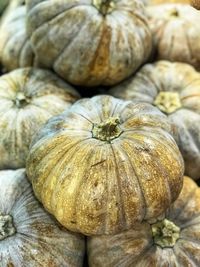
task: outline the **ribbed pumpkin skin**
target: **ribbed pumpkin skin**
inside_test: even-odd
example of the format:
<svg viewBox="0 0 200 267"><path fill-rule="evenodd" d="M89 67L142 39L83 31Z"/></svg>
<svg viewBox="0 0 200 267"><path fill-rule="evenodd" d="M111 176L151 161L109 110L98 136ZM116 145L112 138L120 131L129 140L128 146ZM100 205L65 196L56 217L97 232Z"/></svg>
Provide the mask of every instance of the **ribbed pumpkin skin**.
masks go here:
<svg viewBox="0 0 200 267"><path fill-rule="evenodd" d="M190 0L149 0L148 3L148 5L157 5L164 4L175 3L186 4L190 4Z"/></svg>
<svg viewBox="0 0 200 267"><path fill-rule="evenodd" d="M152 31L155 47L157 58L172 61L184 62L192 65L199 70L200 68L200 19L199 12L189 5L175 4L167 4L163 5L151 6L147 7L147 11L149 19L149 25Z"/></svg>
<svg viewBox="0 0 200 267"><path fill-rule="evenodd" d="M185 169L186 175L190 176L195 179L200 178L200 74L195 71L193 67L183 63L172 63L165 61L159 61L153 64L147 64L133 77L110 90L111 95L127 100L131 100L135 102L144 102L154 104L154 102L159 93L169 91L178 93L180 100L182 106L178 109L168 115L168 120L177 126L178 137L174 136L182 153L185 163Z"/></svg>
<svg viewBox="0 0 200 267"><path fill-rule="evenodd" d="M35 53L40 66L53 68L55 72L68 81L73 84L80 85L94 86L102 84L105 85L112 85L121 81L132 74L148 57L151 51L152 45L151 33L147 24L146 17L142 1L136 0L128 1L124 0L110 1L106 1L114 5L114 9L104 16L92 2L104 2L101 0L83 0L73 1L65 0L57 1L27 0L27 7L28 12L27 19L27 30Z"/></svg>
<svg viewBox="0 0 200 267"><path fill-rule="evenodd" d="M52 72L38 69L26 68L22 69L18 69L0 77L0 156L0 169L11 168L10 169L24 167L28 152L29 146L34 135L45 122L51 117L64 111L64 109L70 107L73 102L76 101L79 97L78 93L70 86L56 76Z"/></svg>
<svg viewBox="0 0 200 267"><path fill-rule="evenodd" d="M45 212L40 203L36 200L29 183L26 178L24 169L21 169L14 171L9 170L5 171L0 171L0 215L8 215L12 216L13 221L16 232L12 235L0 241L0 267L51 267L65 267L69 266L76 267L82 266L84 254L84 237L70 232L65 229L56 222L50 215Z"/></svg>
<svg viewBox="0 0 200 267"><path fill-rule="evenodd" d="M10 71L20 67L26 67L34 65L34 55L29 41L26 33L25 22L26 11L26 7L23 5L12 9L8 12L6 14L1 24L0 31L0 60L4 68L8 71Z"/></svg>
<svg viewBox="0 0 200 267"><path fill-rule="evenodd" d="M88 238L88 248L89 266L94 267L156 267L165 267L169 266L178 267L200 267L200 190L194 182L188 177L184 177L184 184L181 193L170 209L166 214L166 218L174 223L181 228L180 236L173 247L163 248L156 244L155 243L152 234L151 225L148 223L144 223L129 231L123 232L117 235L109 236L94 237Z"/></svg>
<svg viewBox="0 0 200 267"><path fill-rule="evenodd" d="M116 233L133 226L135 222L154 217L162 213L177 197L182 187L183 165L182 158L174 140L169 133L171 128L167 122L165 116L161 114L159 110L148 104L140 104L136 105L128 101L122 101L110 96L97 96L90 99L79 100L70 109L59 116L53 118L42 128L31 147L27 163L27 170L28 176L31 181L36 195L48 211L56 217L59 222L71 230L83 233L87 235ZM99 140L94 133L95 126L104 123L111 118L118 118L119 122L117 129L118 136L109 141Z"/></svg>

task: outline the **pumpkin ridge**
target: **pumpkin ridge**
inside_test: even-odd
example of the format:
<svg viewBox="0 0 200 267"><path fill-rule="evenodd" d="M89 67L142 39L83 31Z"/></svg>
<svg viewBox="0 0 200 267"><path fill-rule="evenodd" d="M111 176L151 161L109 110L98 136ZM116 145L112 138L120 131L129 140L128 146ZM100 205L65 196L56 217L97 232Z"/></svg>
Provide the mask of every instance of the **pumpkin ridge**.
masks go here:
<svg viewBox="0 0 200 267"><path fill-rule="evenodd" d="M135 167L132 162L124 148L120 145L121 148L123 153L125 156L127 161L128 161L131 168L136 179L137 179L138 187L140 190L140 195L142 198L144 203L145 204L141 206L144 208L144 213L143 211L144 215L141 217L145 218L147 213L147 203L144 192L143 192L141 183L140 182L139 178L135 170Z"/></svg>
<svg viewBox="0 0 200 267"><path fill-rule="evenodd" d="M107 66L106 71L105 70L105 66L101 66L103 65L98 63L99 60L101 63L102 58L108 62L110 58L109 54L110 46L108 43L110 44L112 35L110 29L107 24L106 21L103 21L100 27L102 30L101 36L99 40L98 45L94 53L93 59L92 60L89 65L89 67L91 71L89 78L85 80L90 80L93 75L96 71L96 68L98 72L98 67L101 71L102 72L107 72L106 76L103 79L102 77L102 81L105 81L109 75L109 70ZM105 48L105 47L107 47L106 51ZM107 64L103 63L106 65L109 65ZM106 43L105 41L106 39ZM100 68L99 66L100 64Z"/></svg>
<svg viewBox="0 0 200 267"><path fill-rule="evenodd" d="M88 24L86 24L82 23L81 27L80 27L78 32L76 32L76 33L71 39L70 37L70 42L66 43L53 60L54 61L53 65L53 69L57 69L56 64L59 63L60 57L62 57L62 52L63 54L65 50L74 43L76 39L79 35L80 34L81 34L83 29L86 27L88 27ZM70 70L72 73L72 68Z"/></svg>
<svg viewBox="0 0 200 267"><path fill-rule="evenodd" d="M61 145L62 149L60 150L61 152L61 156L60 157L56 159L57 163L62 159L63 159L61 164L63 164L65 156L66 153L70 151L70 150L75 149L74 146L77 147L81 143L91 138L87 138L87 139L77 141L76 143L71 145L67 151L64 150L64 147L63 143L59 145ZM51 178L50 176L52 173L52 171L55 172L55 169L52 168L55 168L56 164L55 163L55 167L52 163L52 167L48 174L45 178L43 182L42 188L40 189L42 193L44 189L44 186L48 183L49 179L48 178L50 177L52 180L52 176ZM52 192L50 199L49 204L50 202L50 206L52 206L53 200L53 198L54 196ZM75 151L72 157L71 158L75 155L74 154L78 152L78 150L75 150ZM56 184L58 187L58 181L56 181ZM42 194L44 197L45 195L46 194ZM58 149L57 145L56 148L57 149ZM47 205L46 208L48 209ZM65 152L63 153L62 153L63 151ZM56 188L56 187L55 185L55 190ZM51 152L50 150L50 152L49 155ZM41 192L40 194L41 196Z"/></svg>
<svg viewBox="0 0 200 267"><path fill-rule="evenodd" d="M74 212L75 216L74 214L75 221L77 218L77 213L79 196L81 196L80 192L81 188L88 179L89 175L89 171L86 166L85 169L83 173L84 178L79 185L78 189L74 195L75 195L74 207L75 213ZM91 156L92 156L96 148L96 145L94 146L93 147L89 153L89 155L87 155L88 160L87 163L89 164L92 158Z"/></svg>
<svg viewBox="0 0 200 267"><path fill-rule="evenodd" d="M116 166L116 170L117 176L116 174L118 191L118 203L122 203L121 204L120 210L118 207L118 214L120 223L122 220L123 222L123 218L125 218L124 222L125 224L125 230L127 227L127 217L125 211L123 199L122 195L121 184L121 176L120 178L117 162L116 157L113 146L111 145L113 144L110 145L113 156L114 161Z"/></svg>

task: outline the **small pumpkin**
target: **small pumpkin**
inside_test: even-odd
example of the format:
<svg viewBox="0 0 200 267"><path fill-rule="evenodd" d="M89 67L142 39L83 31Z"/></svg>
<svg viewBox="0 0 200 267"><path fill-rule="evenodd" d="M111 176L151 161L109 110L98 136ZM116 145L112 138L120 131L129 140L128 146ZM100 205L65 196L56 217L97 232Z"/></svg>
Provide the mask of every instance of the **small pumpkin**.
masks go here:
<svg viewBox="0 0 200 267"><path fill-rule="evenodd" d="M132 230L126 231L116 235L110 236L101 236L88 238L87 246L88 248L89 266L94 267L128 267L132 266L137 267L163 267L167 266L180 267L187 267L189 266L196 267L200 266L200 188L188 177L184 177L184 181L183 188L179 197L166 213L165 218L150 223L146 222L133 228Z"/></svg>
<svg viewBox="0 0 200 267"><path fill-rule="evenodd" d="M120 0L99 0L57 1L27 0L27 30L35 53L40 66L54 69L57 74L72 84L89 86L104 85L112 85L121 81L132 74L142 63L146 61L150 54L152 46L151 34L147 22L143 2L139 0L126 1Z"/></svg>
<svg viewBox="0 0 200 267"><path fill-rule="evenodd" d="M15 8L13 7L10 11L6 13L0 27L0 60L5 70L8 71L21 67L26 67L34 65L34 54L32 50L31 46L26 33L25 23L26 17L26 8L24 4Z"/></svg>
<svg viewBox="0 0 200 267"><path fill-rule="evenodd" d="M189 5L175 4L166 4L162 5L151 6L147 7L147 11L149 19L149 25L152 31L156 53L157 59L162 59L172 61L184 62L192 65L199 70L200 68L200 19L199 12Z"/></svg>
<svg viewBox="0 0 200 267"><path fill-rule="evenodd" d="M159 61L152 64L146 64L135 76L115 87L111 89L110 94L126 100L131 100L135 102L144 102L152 104L159 108L161 112L162 112L168 116L169 121L177 127L177 135L174 136L177 142L185 162L185 173L195 179L200 178L200 74L190 65L182 63L173 63L165 61Z"/></svg>
<svg viewBox="0 0 200 267"><path fill-rule="evenodd" d="M27 180L24 169L20 169L15 171L10 170L4 171L0 171L0 244L0 257L1 267L45 267L64 267L68 266L77 267L82 266L84 254L84 237L70 232L65 229L46 213L39 202L35 198L31 186Z"/></svg>
<svg viewBox="0 0 200 267"><path fill-rule="evenodd" d="M103 95L87 99L79 100L68 110L60 115L50 119L38 134L31 146L27 164L27 173L37 197L43 204L45 208L57 218L59 222L68 229L90 235L115 233L132 227L138 221L155 217L164 211L177 197L182 187L183 161L177 146L170 133L172 130L165 117L159 110L148 104L133 104L132 102L119 100L110 96Z"/></svg>
<svg viewBox="0 0 200 267"><path fill-rule="evenodd" d="M24 167L28 152L29 146L34 135L39 129L49 118L62 112L64 109L69 107L75 101L79 98L79 94L69 85L67 84L51 72L45 70L29 68L25 68L21 69L18 69L11 72L0 77L0 156L0 169L15 168Z"/></svg>

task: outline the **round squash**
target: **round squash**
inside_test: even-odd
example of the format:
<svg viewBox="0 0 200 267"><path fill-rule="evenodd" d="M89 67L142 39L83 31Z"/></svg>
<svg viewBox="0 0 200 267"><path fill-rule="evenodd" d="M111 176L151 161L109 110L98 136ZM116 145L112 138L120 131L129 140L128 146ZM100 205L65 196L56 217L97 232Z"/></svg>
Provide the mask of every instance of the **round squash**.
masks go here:
<svg viewBox="0 0 200 267"><path fill-rule="evenodd" d="M82 266L84 254L84 237L77 234L71 233L61 226L46 213L39 202L35 198L31 186L27 180L24 169L20 169L15 171L8 170L6 171L0 171L0 245L0 255L1 267L64 267L68 266L77 267Z"/></svg>
<svg viewBox="0 0 200 267"><path fill-rule="evenodd" d="M140 225L138 225L131 230L123 232L119 234L111 236L101 236L88 238L87 246L88 248L89 266L94 267L149 267L164 267L168 266L179 267L196 267L200 266L200 188L188 177L184 177L184 181L183 188L179 197L166 213L165 218L149 223L146 222Z"/></svg>
<svg viewBox="0 0 200 267"><path fill-rule="evenodd" d="M1 24L0 31L0 59L1 63L6 71L9 71L21 67L26 67L34 65L34 55L29 41L26 32L25 24L26 14L26 9L25 4L11 9L5 16Z"/></svg>
<svg viewBox="0 0 200 267"><path fill-rule="evenodd" d="M151 105L147 104L133 104L132 102L119 100L110 96L103 95L87 99L79 100L67 111L51 119L41 130L31 146L27 164L27 170L28 176L32 183L36 196L43 204L46 209L51 213L68 229L90 235L115 233L132 227L137 222L157 216L163 212L177 197L182 187L183 167L183 161L177 146L170 133L172 129L168 123L167 118Z"/></svg>
<svg viewBox="0 0 200 267"><path fill-rule="evenodd" d="M126 100L131 100L135 102L144 102L152 104L158 107L162 112L168 116L169 121L177 127L177 135L175 137L185 162L185 169L186 175L190 176L195 179L200 178L200 74L190 65L182 63L173 63L165 61L159 61L153 64L146 64L135 76L115 87L111 89L110 94Z"/></svg>
<svg viewBox="0 0 200 267"><path fill-rule="evenodd" d="M78 99L79 97L78 93L70 86L56 76L52 72L38 69L26 68L22 69L18 69L0 77L0 156L0 169L15 168L25 167L25 162L27 157L29 146L34 135L45 122L51 117L64 111L64 109L70 107L72 103Z"/></svg>
<svg viewBox="0 0 200 267"><path fill-rule="evenodd" d="M73 84L85 86L108 85L116 84L132 74L148 57L151 51L152 45L152 39L144 11L144 4L139 0L126 1L122 0L97 0L59 1L27 0L27 29L39 66L43 67L52 68L59 75L66 80Z"/></svg>
<svg viewBox="0 0 200 267"><path fill-rule="evenodd" d="M152 31L155 47L157 59L163 59L167 60L172 61L184 62L192 65L199 70L200 68L200 17L199 12L189 5L175 4L167 4L163 5L151 6L147 7L147 11L149 18L149 25Z"/></svg>

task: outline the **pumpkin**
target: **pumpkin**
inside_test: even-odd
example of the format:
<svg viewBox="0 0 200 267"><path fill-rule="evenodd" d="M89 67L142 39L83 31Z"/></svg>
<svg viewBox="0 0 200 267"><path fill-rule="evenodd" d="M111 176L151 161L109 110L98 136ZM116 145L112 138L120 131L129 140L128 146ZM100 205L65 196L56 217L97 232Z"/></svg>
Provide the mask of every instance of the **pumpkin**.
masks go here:
<svg viewBox="0 0 200 267"><path fill-rule="evenodd" d="M26 67L34 65L34 55L30 43L26 34L25 24L26 8L23 4L23 6L19 6L10 10L10 12L7 12L2 22L0 29L0 60L5 69L8 71L21 67Z"/></svg>
<svg viewBox="0 0 200 267"><path fill-rule="evenodd" d="M183 63L173 63L165 61L159 61L152 64L147 64L133 77L110 90L110 94L123 99L139 102L144 102L152 104L158 107L160 111L167 115L170 122L177 127L177 134L174 136L182 154L185 162L185 173L195 179L200 178L200 74L190 65Z"/></svg>
<svg viewBox="0 0 200 267"><path fill-rule="evenodd" d="M148 104L133 104L132 102L119 100L110 96L103 95L80 100L64 113L49 120L47 124L39 131L31 146L27 162L27 173L37 197L43 204L45 208L57 218L60 223L70 230L80 232L88 235L116 233L125 229L129 229L138 221L155 217L164 211L177 197L182 187L183 165L182 157L174 140L170 134L172 130L165 117L159 110Z"/></svg>
<svg viewBox="0 0 200 267"><path fill-rule="evenodd" d="M200 189L190 178L185 176L184 181L183 188L178 198L166 213L164 217L157 221L147 222L136 226L132 229L113 236L100 236L88 238L87 246L89 261L89 266L93 267L128 267L132 266L137 267L164 267L168 266L179 267L196 267L200 266Z"/></svg>
<svg viewBox="0 0 200 267"><path fill-rule="evenodd" d="M149 25L152 31L156 53L157 59L166 59L164 60L183 62L193 65L195 68L200 69L200 19L199 12L189 5L175 4L167 4L161 5L151 6L147 7L147 11L149 18Z"/></svg>
<svg viewBox="0 0 200 267"><path fill-rule="evenodd" d="M14 171L12 170L0 171L0 246L0 255L1 267L26 267L30 266L35 267L64 267L69 266L75 267L82 266L84 253L84 237L67 231L45 212L40 203L36 200L29 182L27 181L24 168Z"/></svg>
<svg viewBox="0 0 200 267"><path fill-rule="evenodd" d="M197 9L200 10L200 1L198 0L192 0L191 3L192 6Z"/></svg>
<svg viewBox="0 0 200 267"><path fill-rule="evenodd" d="M174 3L189 4L190 4L190 0L149 0L148 3L148 5L158 5L163 4Z"/></svg>
<svg viewBox="0 0 200 267"><path fill-rule="evenodd" d="M116 84L132 74L149 56L152 46L151 34L148 26L144 9L144 4L139 0L126 1L120 0L99 0L57 1L27 0L27 29L39 66L53 69L61 77L73 84L84 86L109 85Z"/></svg>
<svg viewBox="0 0 200 267"><path fill-rule="evenodd" d="M71 104L79 98L78 93L69 85L64 82L51 72L44 70L29 68L25 68L21 69L18 69L0 77L0 156L0 169L12 168L12 169L24 167L28 152L29 146L34 135L39 129L49 118L62 112L65 108L69 108Z"/></svg>

